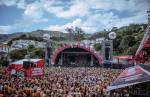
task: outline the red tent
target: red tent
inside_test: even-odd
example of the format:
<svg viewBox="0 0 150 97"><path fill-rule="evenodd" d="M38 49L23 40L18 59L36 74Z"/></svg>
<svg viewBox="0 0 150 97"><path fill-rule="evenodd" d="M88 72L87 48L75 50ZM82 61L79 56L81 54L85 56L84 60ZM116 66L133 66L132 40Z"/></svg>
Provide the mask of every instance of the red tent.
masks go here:
<svg viewBox="0 0 150 97"><path fill-rule="evenodd" d="M110 91L115 89L122 88L128 86L137 84L146 82L150 81L150 66L144 65L135 65L137 66L130 67L125 69L118 77L109 87L108 85L107 91Z"/></svg>
<svg viewBox="0 0 150 97"><path fill-rule="evenodd" d="M43 71L44 65L44 60L42 59L29 59L31 60L27 59L21 59L23 60L16 61L11 63L8 68L10 72L10 73L23 72L25 72L23 73L27 76L37 76L45 74L44 73L44 69ZM35 64L35 66L33 67L31 66L27 69L23 68L23 62L25 61L29 61Z"/></svg>

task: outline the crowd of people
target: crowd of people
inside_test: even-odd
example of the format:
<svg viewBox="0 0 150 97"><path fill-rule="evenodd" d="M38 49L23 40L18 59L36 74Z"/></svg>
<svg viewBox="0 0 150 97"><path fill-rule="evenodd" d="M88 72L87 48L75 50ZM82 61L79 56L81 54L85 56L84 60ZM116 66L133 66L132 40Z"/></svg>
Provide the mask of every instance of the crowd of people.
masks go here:
<svg viewBox="0 0 150 97"><path fill-rule="evenodd" d="M53 67L45 68L45 75L41 77L29 77L31 78L23 77L14 77L5 74L4 67L1 67L0 70L0 97L106 97L107 95L106 89L109 84L120 74L121 70L111 69L107 68L89 67Z"/></svg>

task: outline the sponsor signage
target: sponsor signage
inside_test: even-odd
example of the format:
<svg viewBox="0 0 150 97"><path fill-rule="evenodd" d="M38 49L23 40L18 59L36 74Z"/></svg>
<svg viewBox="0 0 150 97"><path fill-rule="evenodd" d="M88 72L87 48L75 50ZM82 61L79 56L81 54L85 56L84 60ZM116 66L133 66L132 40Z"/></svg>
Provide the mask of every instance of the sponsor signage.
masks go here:
<svg viewBox="0 0 150 97"><path fill-rule="evenodd" d="M34 76L43 75L44 73L43 68L33 68L32 71L32 76Z"/></svg>

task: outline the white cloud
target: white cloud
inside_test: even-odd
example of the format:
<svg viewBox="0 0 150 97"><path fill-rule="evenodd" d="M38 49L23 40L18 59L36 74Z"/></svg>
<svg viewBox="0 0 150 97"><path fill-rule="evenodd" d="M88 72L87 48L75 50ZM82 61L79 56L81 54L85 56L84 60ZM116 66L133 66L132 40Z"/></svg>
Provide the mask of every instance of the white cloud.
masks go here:
<svg viewBox="0 0 150 97"><path fill-rule="evenodd" d="M45 12L46 12L50 13L47 15L52 16L50 15L55 15L55 17L49 19L55 19L60 18L65 20L70 19L70 20L75 19L72 22L60 25L57 25L57 19L55 25L50 25L44 29L50 30L54 30L63 31L68 27L75 26L81 27L85 32L92 32L99 31L105 29L109 29L113 27L114 26L119 27L128 25L132 23L147 23L147 16L146 12L149 6L150 1L148 0L140 1L142 0L73 0L66 2L65 3L60 0L40 0L32 2L33 3L26 4L25 0L0 0L0 5L13 6L15 6L24 10L23 15L23 17L20 24L28 25L36 23L46 22L49 20L45 17L44 16ZM2 32L6 32L12 27L6 26L1 26L1 30ZM123 11L124 12L128 12L123 14L130 14L129 16L127 15L123 17L121 16ZM83 20L79 19L82 18ZM77 18L75 18L75 17L79 17ZM115 14L114 12L115 9Z"/></svg>
<svg viewBox="0 0 150 97"><path fill-rule="evenodd" d="M113 25L113 24L117 19L118 21L118 17L113 13L112 12L108 13L102 13L91 15L87 18L87 19L83 24L84 26L95 27L95 30L98 31L106 29L110 29Z"/></svg>
<svg viewBox="0 0 150 97"><path fill-rule="evenodd" d="M60 4L59 3L61 2L57 2L54 0L49 1L47 0L45 1L43 0L44 8L46 10L50 13L54 14L58 17L64 18L68 18L78 16L87 16L93 12L90 10L94 9L92 10L98 9L104 11L113 10L120 11L124 11L133 12L147 9L149 6L148 0L145 0L145 2L141 2L140 0L111 0L113 1L107 0L85 0L81 1L81 0L70 1L69 5L68 6L70 7L66 8ZM67 4L66 5L67 7Z"/></svg>
<svg viewBox="0 0 150 97"><path fill-rule="evenodd" d="M92 9L104 9L102 10L110 8L111 4L111 2L114 2L114 1L109 2L111 1L105 0L85 0L85 4L86 2L90 7Z"/></svg>
<svg viewBox="0 0 150 97"><path fill-rule="evenodd" d="M94 14L91 12L96 10L94 9L97 9L103 11L107 11L114 10L122 12L123 11L127 11L133 13L140 11L146 11L148 9L149 5L149 1L147 0L144 1L146 2L142 2L139 0L111 0L113 1L107 0L82 0L84 1L78 0L70 1L70 3L65 4L65 8L63 4L62 6L62 2L57 2L54 0L49 0L51 1L46 0L42 0L44 1L42 2L44 6L43 5L44 9L44 10L48 11L50 13L54 14L58 17L63 18L69 18L77 16L85 17L89 17L90 14ZM66 7L67 5L67 9Z"/></svg>
<svg viewBox="0 0 150 97"><path fill-rule="evenodd" d="M27 5L25 1L23 0L19 0L17 4L17 7L23 9L25 9L26 5Z"/></svg>
<svg viewBox="0 0 150 97"><path fill-rule="evenodd" d="M62 25L50 25L50 26L45 28L45 30L59 31L65 31L65 30L68 26L69 28L72 27L81 26L82 22L82 20L81 19L77 19L71 23L69 23Z"/></svg>
<svg viewBox="0 0 150 97"><path fill-rule="evenodd" d="M26 3L25 0L0 0L0 5L13 6L17 6L17 8L24 9L26 7Z"/></svg>
<svg viewBox="0 0 150 97"><path fill-rule="evenodd" d="M80 20L82 19L77 19L70 23L69 23L62 25L51 25L48 27L44 29L49 30L54 30L63 31L68 27L73 27L71 26L75 27L78 26L76 27L81 27L86 33L90 33L98 31L101 31L105 29L109 30L113 27L119 27L126 26L133 23L145 23L147 22L146 13L147 12L140 12L133 16L132 17L120 18L115 14L113 12L105 13L104 12L102 13L90 15L89 16L85 21Z"/></svg>
<svg viewBox="0 0 150 97"><path fill-rule="evenodd" d="M27 7L25 9L23 16L23 22L30 24L31 23L32 24L33 23L37 23L49 21L45 18L44 18L43 14L44 14L41 3L37 1L37 2L32 3L27 5Z"/></svg>
<svg viewBox="0 0 150 97"><path fill-rule="evenodd" d="M68 18L78 16L84 16L89 14L89 7L86 3L82 2L75 2L71 3L71 5L67 9L63 6L57 5L61 2L57 2L55 1L54 3L54 0L50 1L46 1L44 2L44 6L45 10L46 10L50 13L52 13L56 15L58 17L64 18Z"/></svg>
<svg viewBox="0 0 150 97"><path fill-rule="evenodd" d="M79 18L70 23L67 23L63 25L51 25L48 27L44 28L45 30L58 31L62 31L66 32L65 29L68 28L73 28L71 27L75 28L73 27L79 27L83 29L83 31L87 32L87 33L91 32L95 32L96 31L96 27L87 25L83 25L83 21Z"/></svg>
<svg viewBox="0 0 150 97"><path fill-rule="evenodd" d="M141 0L85 0L85 4L86 2L90 7L92 9L100 9L105 11L109 10L124 11L128 11L132 12L141 10L146 9L149 7L150 3L150 1L148 0L143 0L145 1Z"/></svg>
<svg viewBox="0 0 150 97"><path fill-rule="evenodd" d="M0 26L0 34L7 34L14 28L12 26Z"/></svg>
<svg viewBox="0 0 150 97"><path fill-rule="evenodd" d="M130 24L137 24L135 23L139 24L146 23L148 22L147 17L147 13L145 12L140 12L138 13L134 16L120 19L118 19L115 21L113 22L115 22L114 25L114 26L118 27L127 26Z"/></svg>
<svg viewBox="0 0 150 97"><path fill-rule="evenodd" d="M31 17L31 20L38 20L45 21L45 19L43 17L43 11L46 11L57 16L57 17L66 18L66 19L77 16L84 17L85 19L84 21L79 18L77 18L73 21L72 22L61 25L50 25L50 26L45 28L45 29L50 30L54 30L63 31L68 27L73 27L77 26L82 28L85 32L94 32L106 29L110 29L114 26L118 27L125 26L126 26L132 23L146 23L147 21L146 15L147 16L146 12L149 6L148 0L145 0L145 2L141 2L140 0L98 0L85 0L83 1L79 0L71 1L64 6L62 1L57 2L54 0L42 0L39 2L35 2L30 6L29 4L27 8L29 10L24 12ZM121 12L126 11L131 13L133 14L129 17L120 18L118 14L113 14L115 13L111 10L117 10L115 11ZM103 11L94 13L92 12L96 10L95 9L101 10Z"/></svg>
<svg viewBox="0 0 150 97"><path fill-rule="evenodd" d="M79 3L72 5L69 10L63 10L63 11L56 14L58 17L68 18L69 17L80 16L84 16L89 14L89 6L83 3Z"/></svg>
<svg viewBox="0 0 150 97"><path fill-rule="evenodd" d="M84 21L83 26L87 26L87 27L89 26L94 28L94 26L96 31L100 31L105 29L109 29L109 30L113 27L119 27L117 28L124 26L128 26L130 24L137 23L141 23L139 24L143 23L147 23L147 17L146 12L140 12L133 16L132 17L120 18L116 15L114 13L110 12L111 13L102 13L96 14L89 16L85 22Z"/></svg>
<svg viewBox="0 0 150 97"><path fill-rule="evenodd" d="M56 5L60 3L53 1L55 0L47 1L49 0L44 0L40 2L44 5L43 6L44 10L48 11L50 13L57 14L63 11L63 7L61 6Z"/></svg>
<svg viewBox="0 0 150 97"><path fill-rule="evenodd" d="M20 26L21 25L23 24L25 26L35 23L38 23L47 21L46 17L45 19L43 15L44 14L41 3L37 1L34 2L29 4L26 3L25 0L0 0L0 5L5 5L9 7L10 6L15 6L20 9L24 9L22 10L24 11L22 15L22 19L18 22L14 24L16 27L16 24Z"/></svg>

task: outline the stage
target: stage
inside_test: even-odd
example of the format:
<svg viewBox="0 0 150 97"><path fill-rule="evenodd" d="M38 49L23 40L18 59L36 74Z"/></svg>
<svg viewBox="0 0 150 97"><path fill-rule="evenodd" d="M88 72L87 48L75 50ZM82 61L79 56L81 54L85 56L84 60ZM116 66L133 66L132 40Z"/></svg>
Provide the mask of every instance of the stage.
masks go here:
<svg viewBox="0 0 150 97"><path fill-rule="evenodd" d="M59 48L58 54L56 51L55 55L56 55L53 61L54 61L54 65L65 66L74 66L72 67L76 66L74 67L81 66L96 66L100 64L100 60L99 62L100 58L99 60L100 57L97 56L95 52L94 54L94 51L89 50L91 49L86 49L82 47L78 46L69 47L68 45L68 47L61 50Z"/></svg>

